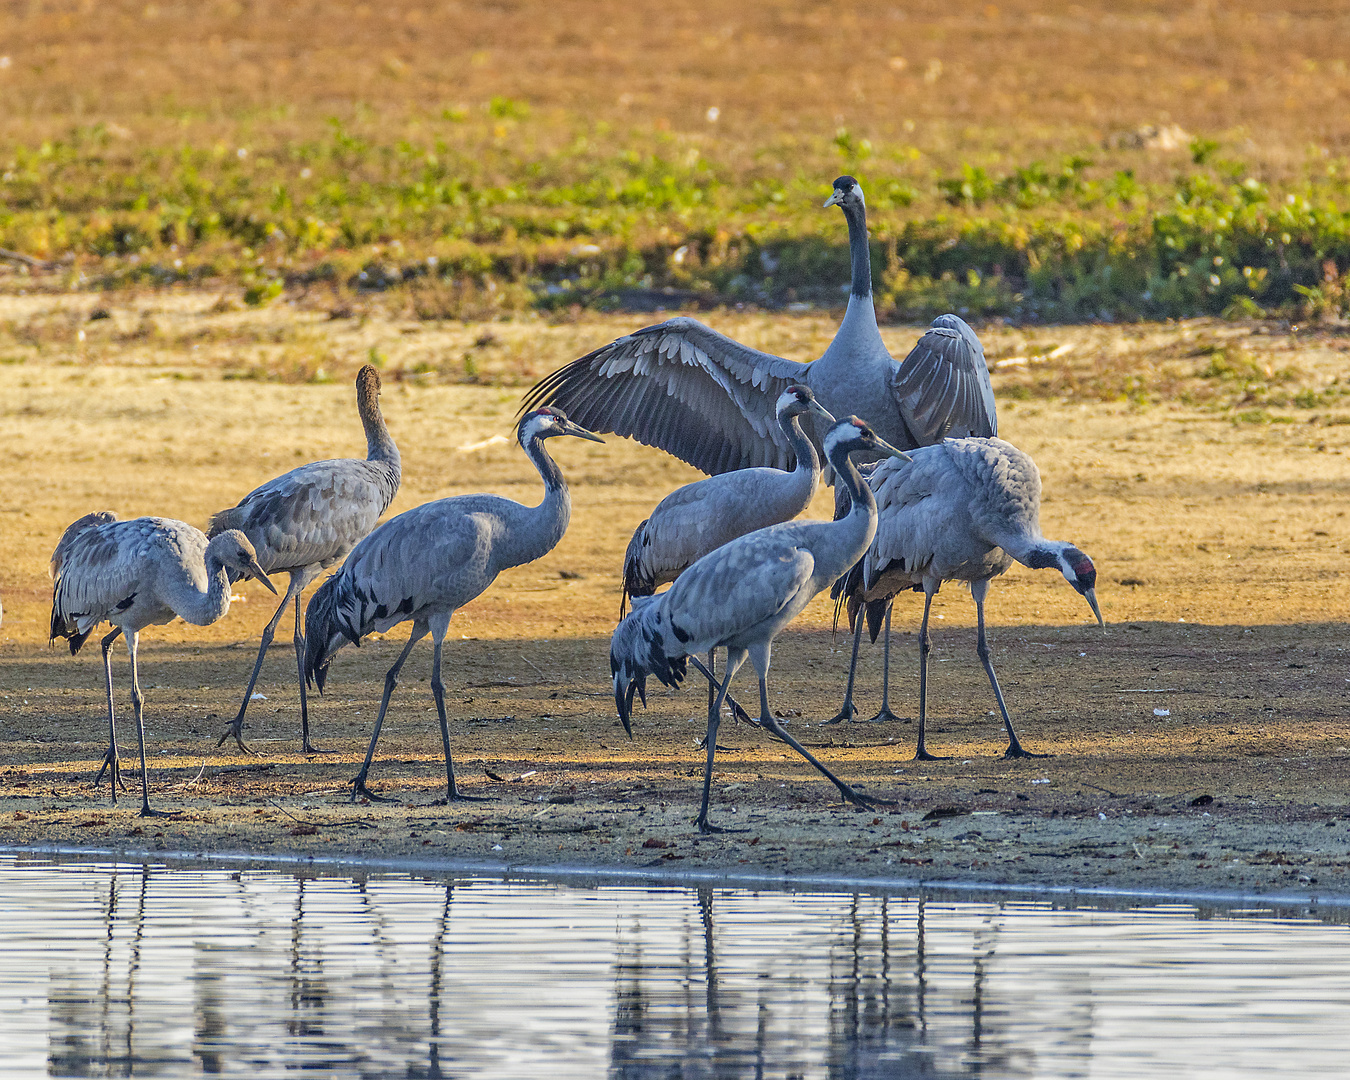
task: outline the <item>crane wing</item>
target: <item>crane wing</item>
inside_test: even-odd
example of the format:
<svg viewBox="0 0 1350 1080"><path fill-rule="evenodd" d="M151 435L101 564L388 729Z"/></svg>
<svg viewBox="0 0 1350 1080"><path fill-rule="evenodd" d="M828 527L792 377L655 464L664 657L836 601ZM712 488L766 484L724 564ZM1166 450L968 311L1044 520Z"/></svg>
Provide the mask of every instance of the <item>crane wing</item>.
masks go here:
<svg viewBox="0 0 1350 1080"><path fill-rule="evenodd" d="M968 324L956 315L949 314L938 317L891 376L891 389L903 418L919 445L930 445L948 437L991 437L997 434L996 408L988 367L980 341Z"/></svg>
<svg viewBox="0 0 1350 1080"><path fill-rule="evenodd" d="M399 515L375 530L355 548L337 577L336 619L352 642L373 631L387 631L430 603L458 607L477 596L494 580L497 572L487 565L492 545L485 540L494 525L490 517L448 505L458 500L447 499L421 505Z"/></svg>
<svg viewBox="0 0 1350 1080"><path fill-rule="evenodd" d="M665 450L710 475L755 466L789 469L793 456L775 417L775 402L784 388L804 378L808 364L791 361L747 347L693 319L680 317L634 332L577 359L539 382L527 395L521 411L552 404L562 408L573 421L593 431L614 433Z"/></svg>
<svg viewBox="0 0 1350 1080"><path fill-rule="evenodd" d="M865 557L865 582L869 589L886 570L899 570L919 577L932 559L937 545L954 525L948 514L949 507L961 504L959 497L934 498L938 494L955 495L946 489L963 484L961 478L944 466L947 456L944 445L940 444L910 451L912 460L907 463L892 458L879 463L870 480L878 505L878 529Z"/></svg>
<svg viewBox="0 0 1350 1080"><path fill-rule="evenodd" d="M699 560L678 579L664 599L671 630L685 653L703 652L778 615L786 608L797 605L804 607L811 597L801 595L808 589L816 565L809 549L798 546L791 534L774 527L734 540Z"/></svg>
<svg viewBox="0 0 1350 1080"><path fill-rule="evenodd" d="M105 619L128 606L143 589L155 590L162 572L187 574L199 588L206 588L203 555L205 540L185 523L159 518L141 518L121 521L104 519L102 523L87 523L73 537L68 529L53 557L54 577L51 637L83 635Z"/></svg>
<svg viewBox="0 0 1350 1080"><path fill-rule="evenodd" d="M257 550L259 562L266 571L320 564L329 564L341 558L372 530L394 495L386 472L366 461L355 459L337 459L304 465L264 484L245 496L236 506L212 515L208 536L233 528L245 531Z"/></svg>

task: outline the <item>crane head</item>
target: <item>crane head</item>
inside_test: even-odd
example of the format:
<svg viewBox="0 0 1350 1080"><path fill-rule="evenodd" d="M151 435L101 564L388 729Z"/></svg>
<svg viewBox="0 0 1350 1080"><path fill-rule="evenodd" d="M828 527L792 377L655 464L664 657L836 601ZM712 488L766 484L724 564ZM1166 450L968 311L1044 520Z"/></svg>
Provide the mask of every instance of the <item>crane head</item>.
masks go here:
<svg viewBox="0 0 1350 1080"><path fill-rule="evenodd" d="M848 416L837 422L825 436L824 447L827 458L840 449L845 453L865 451L887 455L907 462L912 460L909 454L893 446L878 436L866 422L854 416Z"/></svg>
<svg viewBox="0 0 1350 1080"><path fill-rule="evenodd" d="M1059 555L1059 566L1066 579L1085 598L1092 610L1100 626L1105 626L1095 594L1096 571L1093 563L1087 555L1072 545L1066 545Z"/></svg>
<svg viewBox="0 0 1350 1080"><path fill-rule="evenodd" d="M862 190L857 180L849 175L839 176L834 182L832 195L824 202L823 207L852 205L865 206L865 202Z"/></svg>
<svg viewBox="0 0 1350 1080"><path fill-rule="evenodd" d="M593 433L569 420L563 410L555 406L546 406L522 416L519 428L519 435L522 446L533 439L544 439L564 435L569 435L600 443L604 441Z"/></svg>
<svg viewBox="0 0 1350 1080"><path fill-rule="evenodd" d="M809 387L796 383L786 388L778 398L775 411L779 418L802 415L808 412L814 413L832 425L835 421L835 417L819 403Z"/></svg>
<svg viewBox="0 0 1350 1080"><path fill-rule="evenodd" d="M207 556L213 556L223 567L241 577L253 577L276 595L277 590L258 562L256 550L246 534L237 529L229 529L212 538L207 546Z"/></svg>

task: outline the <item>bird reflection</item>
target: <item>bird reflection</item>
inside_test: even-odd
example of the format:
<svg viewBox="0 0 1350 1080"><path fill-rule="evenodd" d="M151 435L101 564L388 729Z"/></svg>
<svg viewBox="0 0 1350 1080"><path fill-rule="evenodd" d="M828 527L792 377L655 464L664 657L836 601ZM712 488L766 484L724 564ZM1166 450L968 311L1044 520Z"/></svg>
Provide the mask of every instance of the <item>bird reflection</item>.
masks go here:
<svg viewBox="0 0 1350 1080"><path fill-rule="evenodd" d="M153 1056L147 1061L138 1059L135 1019L150 867L141 867L131 872L140 879L135 907L129 915L132 933L125 949L119 947L118 931L123 922L119 909L124 880L117 867L111 870L102 916L104 926L101 968L97 991L91 992L82 987L76 971L53 976L49 999L48 1074L75 1077L157 1075Z"/></svg>
<svg viewBox="0 0 1350 1080"><path fill-rule="evenodd" d="M85 968L51 969L47 1018L49 1074L75 1077L309 1070L339 1078L396 1074L436 1080L556 1052L607 1055L610 1075L621 1080L811 1075L850 1080L887 1077L1028 1076L1043 1072L1027 1030L1053 1031L1056 1059L1091 1063L1094 987L1083 969L1028 968L1025 947L1009 948L1003 907L866 896L760 895L713 889L589 894L590 918L578 906L540 913L528 896L490 893L491 885L231 875L234 885L193 880L190 893L170 870L135 867L104 870ZM509 1003L530 998L541 1004L524 1023ZM582 937L556 936L564 924Z"/></svg>

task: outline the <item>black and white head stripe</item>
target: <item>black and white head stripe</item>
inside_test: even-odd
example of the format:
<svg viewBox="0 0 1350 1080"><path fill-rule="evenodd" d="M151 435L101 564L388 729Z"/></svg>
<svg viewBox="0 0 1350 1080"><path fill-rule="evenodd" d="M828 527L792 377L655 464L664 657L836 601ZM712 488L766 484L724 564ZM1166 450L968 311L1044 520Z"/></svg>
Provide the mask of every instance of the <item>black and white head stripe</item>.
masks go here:
<svg viewBox="0 0 1350 1080"><path fill-rule="evenodd" d="M862 189L858 181L852 175L844 175L836 179L833 185L837 198L841 200L847 197L855 197L861 202L865 202Z"/></svg>

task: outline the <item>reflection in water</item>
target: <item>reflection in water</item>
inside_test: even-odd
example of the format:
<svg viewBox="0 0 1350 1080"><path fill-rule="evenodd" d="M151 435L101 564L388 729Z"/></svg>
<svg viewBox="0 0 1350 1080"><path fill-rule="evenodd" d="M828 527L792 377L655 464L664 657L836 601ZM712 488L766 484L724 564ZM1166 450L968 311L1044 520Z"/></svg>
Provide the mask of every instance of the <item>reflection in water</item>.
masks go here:
<svg viewBox="0 0 1350 1080"><path fill-rule="evenodd" d="M172 1076L246 1073L258 1079L304 1070L335 1077L595 1076L623 1078L822 1077L856 1080L878 1077L1184 1076L1342 1075L1350 999L1350 953L1345 927L1254 912L1218 914L1180 906L1143 911L1057 910L1047 904L951 902L896 897L649 888L586 889L474 880L445 884L394 878L303 878L272 872L173 871L160 867L0 864L0 1076Z"/></svg>

